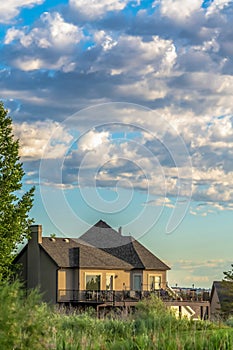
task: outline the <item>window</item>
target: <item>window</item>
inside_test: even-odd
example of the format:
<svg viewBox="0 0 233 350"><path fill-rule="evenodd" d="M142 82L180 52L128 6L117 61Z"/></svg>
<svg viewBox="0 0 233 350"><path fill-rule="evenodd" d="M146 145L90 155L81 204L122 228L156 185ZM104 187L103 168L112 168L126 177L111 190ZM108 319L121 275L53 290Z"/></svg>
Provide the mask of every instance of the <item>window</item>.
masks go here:
<svg viewBox="0 0 233 350"><path fill-rule="evenodd" d="M160 289L161 287L161 276L151 275L149 275L149 287L151 291Z"/></svg>
<svg viewBox="0 0 233 350"><path fill-rule="evenodd" d="M112 274L106 274L106 290L114 290L114 275Z"/></svg>
<svg viewBox="0 0 233 350"><path fill-rule="evenodd" d="M99 274L86 274L85 278L86 278L85 284L86 286L86 290L100 290L101 288L101 275Z"/></svg>

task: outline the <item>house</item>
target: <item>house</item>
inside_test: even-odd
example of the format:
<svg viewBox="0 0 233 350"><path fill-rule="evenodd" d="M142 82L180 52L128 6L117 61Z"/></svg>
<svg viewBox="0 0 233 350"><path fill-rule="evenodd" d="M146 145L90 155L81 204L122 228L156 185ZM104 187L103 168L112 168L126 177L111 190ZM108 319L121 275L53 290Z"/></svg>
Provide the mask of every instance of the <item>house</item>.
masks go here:
<svg viewBox="0 0 233 350"><path fill-rule="evenodd" d="M216 320L221 319L233 313L233 282L227 281L214 281L212 286L210 298L210 313L211 319Z"/></svg>
<svg viewBox="0 0 233 350"><path fill-rule="evenodd" d="M151 252L131 236L123 236L120 228L118 232L101 220L79 238L42 237L42 225L32 225L31 230L31 238L16 258L14 262L21 265L20 274L28 289L39 287L45 301L52 303L91 304L96 303L120 305L121 303L137 301L143 293L165 289L167 284L167 272L170 268Z"/></svg>

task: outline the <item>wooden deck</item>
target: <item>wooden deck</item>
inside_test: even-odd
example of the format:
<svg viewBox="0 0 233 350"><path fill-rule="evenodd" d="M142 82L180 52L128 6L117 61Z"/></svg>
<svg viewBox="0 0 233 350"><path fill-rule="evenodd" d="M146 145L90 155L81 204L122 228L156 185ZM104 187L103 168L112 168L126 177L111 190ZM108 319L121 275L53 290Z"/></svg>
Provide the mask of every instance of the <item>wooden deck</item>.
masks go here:
<svg viewBox="0 0 233 350"><path fill-rule="evenodd" d="M182 315L185 310L192 315L193 318L209 319L209 294L205 292L201 293L194 293L193 289L190 293L182 294L182 298L178 293L173 293L171 289L169 290L141 291L126 290L120 291L100 290L96 291L84 290L80 291L76 290L60 290L58 293L58 302L66 305L81 306L86 307L91 306L97 309L97 310L105 308L131 308L136 306L139 301L154 295L161 299L168 307L172 307L178 315Z"/></svg>

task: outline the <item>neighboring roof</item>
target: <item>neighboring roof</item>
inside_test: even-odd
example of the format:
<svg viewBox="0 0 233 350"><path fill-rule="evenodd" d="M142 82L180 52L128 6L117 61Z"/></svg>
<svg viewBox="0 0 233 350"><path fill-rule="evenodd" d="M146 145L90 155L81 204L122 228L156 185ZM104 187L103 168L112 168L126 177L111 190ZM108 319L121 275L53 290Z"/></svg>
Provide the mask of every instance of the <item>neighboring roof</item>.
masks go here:
<svg viewBox="0 0 233 350"><path fill-rule="evenodd" d="M87 245L79 243L78 240L58 238L52 239L48 237L43 237L41 246L47 253L56 263L60 267L72 267L89 268L112 269L131 269L134 267L126 262L100 249Z"/></svg>
<svg viewBox="0 0 233 350"><path fill-rule="evenodd" d="M161 270L165 271L171 269L165 264L146 248L132 237L130 236L124 236L119 232L113 229L107 224L101 220L93 226L84 234L79 238L87 243L97 247L110 254L120 259L133 266L134 269L146 269Z"/></svg>
<svg viewBox="0 0 233 350"><path fill-rule="evenodd" d="M212 300L213 294L215 289L219 300L220 306L223 305L224 302L233 302L233 282L227 281L214 281L212 286L211 295L210 299ZM227 288L230 287L232 288Z"/></svg>

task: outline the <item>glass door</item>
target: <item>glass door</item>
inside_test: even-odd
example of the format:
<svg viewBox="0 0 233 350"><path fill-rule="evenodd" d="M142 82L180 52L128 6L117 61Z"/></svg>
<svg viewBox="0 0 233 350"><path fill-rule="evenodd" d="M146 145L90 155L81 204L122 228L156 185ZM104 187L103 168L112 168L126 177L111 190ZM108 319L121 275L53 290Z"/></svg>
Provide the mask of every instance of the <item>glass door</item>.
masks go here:
<svg viewBox="0 0 233 350"><path fill-rule="evenodd" d="M138 274L134 274L133 277L133 289L137 291L141 291L142 287L142 275Z"/></svg>

